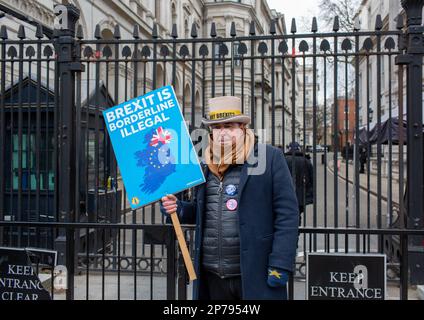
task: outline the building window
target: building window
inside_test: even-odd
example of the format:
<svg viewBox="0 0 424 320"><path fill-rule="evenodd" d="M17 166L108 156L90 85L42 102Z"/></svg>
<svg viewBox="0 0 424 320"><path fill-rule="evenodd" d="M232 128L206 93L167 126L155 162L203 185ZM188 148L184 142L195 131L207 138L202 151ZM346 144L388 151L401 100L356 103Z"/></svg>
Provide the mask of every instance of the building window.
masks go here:
<svg viewBox="0 0 424 320"><path fill-rule="evenodd" d="M368 29L371 30L372 28L372 23L371 8L371 2L368 8Z"/></svg>
<svg viewBox="0 0 424 320"><path fill-rule="evenodd" d="M171 7L172 17L172 25L176 24L178 19L177 15L176 6L175 8L175 3L172 3Z"/></svg>
<svg viewBox="0 0 424 320"><path fill-rule="evenodd" d="M221 40L220 42L219 39L223 39L221 37L217 37L218 41L213 44L214 46L214 54L215 64L221 65L222 63L222 59L220 54L221 46L225 45L224 44Z"/></svg>
<svg viewBox="0 0 424 320"><path fill-rule="evenodd" d="M96 185L96 181L100 186L106 184L105 175L105 170L102 169L107 167L105 167L105 135L103 130L99 130L98 139L99 137L98 143L98 168L100 168L98 175L98 179L96 179L96 130L93 128L89 128L88 143L87 165L88 169L88 177L87 186L90 188L94 188Z"/></svg>
<svg viewBox="0 0 424 320"><path fill-rule="evenodd" d="M238 53L240 44L239 42L235 43L234 42L233 48L233 52L234 66L237 67L241 66L241 55Z"/></svg>
<svg viewBox="0 0 424 320"><path fill-rule="evenodd" d="M161 6L161 0L156 0L155 3L155 13L156 19L160 24L161 20L161 10L160 12Z"/></svg>
<svg viewBox="0 0 424 320"><path fill-rule="evenodd" d="M184 24L184 33L186 40L189 36L189 26L188 21L189 20L185 19Z"/></svg>
<svg viewBox="0 0 424 320"><path fill-rule="evenodd" d="M22 173L22 177L21 184L22 190L37 190L37 155L35 139L37 134L33 133L29 134L23 132L21 141L22 145L21 158L22 162L20 167L19 160L19 135L14 133L11 141L13 150L12 155L12 164L13 190L19 190L19 170L21 167ZM39 155L40 165L39 163L40 175L40 190L54 190L54 170L53 166L54 162L53 157L54 146L53 131L49 131L49 140L47 141L45 132L41 132L41 137ZM9 178L6 178L6 187L10 190L10 170L9 172Z"/></svg>

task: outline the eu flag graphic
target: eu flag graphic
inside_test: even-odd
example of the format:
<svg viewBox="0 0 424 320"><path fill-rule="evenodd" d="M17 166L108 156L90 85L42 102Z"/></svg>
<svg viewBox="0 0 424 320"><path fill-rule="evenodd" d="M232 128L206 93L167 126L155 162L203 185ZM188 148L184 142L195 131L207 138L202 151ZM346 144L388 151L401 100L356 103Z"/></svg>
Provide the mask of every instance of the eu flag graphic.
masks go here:
<svg viewBox="0 0 424 320"><path fill-rule="evenodd" d="M140 184L141 191L151 194L157 190L164 182L168 176L175 172L176 167L174 158L171 154L171 151L168 144L171 142L172 138L171 134L166 130L161 127L151 131L151 133L145 136L145 142L147 146L144 150L138 151L134 154L137 160L137 166L146 168L143 179L144 183Z"/></svg>

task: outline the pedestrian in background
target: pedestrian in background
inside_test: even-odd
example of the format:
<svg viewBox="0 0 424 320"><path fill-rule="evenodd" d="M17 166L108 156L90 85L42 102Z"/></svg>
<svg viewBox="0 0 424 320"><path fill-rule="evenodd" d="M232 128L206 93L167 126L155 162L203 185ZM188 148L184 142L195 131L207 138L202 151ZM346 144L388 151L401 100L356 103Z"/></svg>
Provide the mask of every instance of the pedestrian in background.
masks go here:
<svg viewBox="0 0 424 320"><path fill-rule="evenodd" d="M305 210L306 206L313 203L313 166L310 159L310 156L303 152L302 151L300 145L296 142L292 142L289 146L285 156L290 172L295 183L296 194L298 202L300 218L299 216L299 226L301 223L301 215ZM293 176L293 169L295 172L295 176Z"/></svg>
<svg viewBox="0 0 424 320"><path fill-rule="evenodd" d="M363 174L365 173L365 165L367 162L367 148L364 146L360 146L360 173Z"/></svg>

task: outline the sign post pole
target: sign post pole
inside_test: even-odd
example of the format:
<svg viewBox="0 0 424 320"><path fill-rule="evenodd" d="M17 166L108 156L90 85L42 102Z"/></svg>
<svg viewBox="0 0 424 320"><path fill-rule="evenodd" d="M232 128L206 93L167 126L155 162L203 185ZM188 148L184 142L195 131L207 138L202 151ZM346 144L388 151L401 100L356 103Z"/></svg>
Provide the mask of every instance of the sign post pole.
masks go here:
<svg viewBox="0 0 424 320"><path fill-rule="evenodd" d="M174 229L177 236L178 241L183 257L186 266L190 281L193 281L197 279L193 264L189 253L185 239L183 233L177 214L176 215L176 212L171 214L171 217Z"/></svg>

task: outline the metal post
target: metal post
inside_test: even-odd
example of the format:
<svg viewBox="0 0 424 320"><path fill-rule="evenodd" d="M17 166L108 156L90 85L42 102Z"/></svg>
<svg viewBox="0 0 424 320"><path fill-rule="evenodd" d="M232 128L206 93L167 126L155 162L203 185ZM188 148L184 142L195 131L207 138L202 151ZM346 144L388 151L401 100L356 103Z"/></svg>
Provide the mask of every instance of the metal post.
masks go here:
<svg viewBox="0 0 424 320"><path fill-rule="evenodd" d="M75 178L76 174L75 161L75 142L75 72L82 71L81 64L76 61L75 46L75 27L80 15L79 11L74 5L56 5L54 10L60 22L55 26L55 32L57 36L55 43L57 58L59 86L57 91L59 106L60 121L58 131L59 136L58 175L55 180L58 186L58 193L59 197L58 202L59 222L75 222ZM68 300L73 299L74 273L74 263L75 254L74 241L75 229L59 230L59 236L56 240L56 247L60 253L59 258L59 264L64 264L67 268L68 288L66 296Z"/></svg>
<svg viewBox="0 0 424 320"><path fill-rule="evenodd" d="M423 131L422 133L423 117L422 78L423 76L422 67L424 51L423 37L424 27L422 27L422 11L424 4L424 0L402 0L402 4L407 14L407 40L406 57L408 58L407 77L407 138L408 144L407 155L408 199L407 197L408 212L411 225L407 226L415 228L423 227L424 196L423 177Z"/></svg>
<svg viewBox="0 0 424 320"><path fill-rule="evenodd" d="M401 3L406 13L407 19L407 27L404 35L406 42L405 54L398 56L396 60L396 64L403 64L407 66L407 175L407 196L406 200L407 216L407 228L424 228L424 222L423 215L424 211L424 190L423 181L424 177L423 162L424 158L423 153L423 132L422 128L423 124L423 91L422 86L423 74L422 67L424 51L423 35L424 29L422 25L422 12L424 4L424 0L402 0ZM414 254L415 248L421 245L422 237L409 237L408 255ZM421 266L414 266L414 270L411 269L411 280L413 283L414 274L422 274Z"/></svg>

